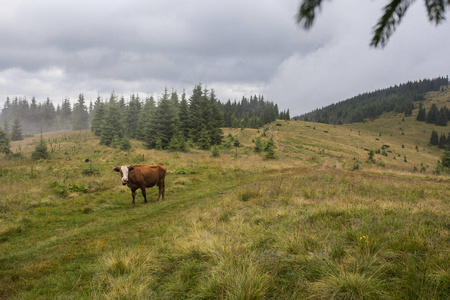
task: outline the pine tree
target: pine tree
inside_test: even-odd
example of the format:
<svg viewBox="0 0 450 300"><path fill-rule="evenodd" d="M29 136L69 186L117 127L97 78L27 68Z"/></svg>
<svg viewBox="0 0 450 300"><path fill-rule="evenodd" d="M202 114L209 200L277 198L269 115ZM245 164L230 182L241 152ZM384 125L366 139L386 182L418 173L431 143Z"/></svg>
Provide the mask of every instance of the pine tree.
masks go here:
<svg viewBox="0 0 450 300"><path fill-rule="evenodd" d="M184 91L183 93L179 105L179 125L179 129L184 139L188 139L189 137L190 126L189 121L189 110L188 103L186 99L186 95Z"/></svg>
<svg viewBox="0 0 450 300"><path fill-rule="evenodd" d="M126 112L125 121L126 125L127 135L132 138L137 139L140 135L138 123L139 119L138 118L142 105L139 99L139 96L133 94L127 106L126 107Z"/></svg>
<svg viewBox="0 0 450 300"><path fill-rule="evenodd" d="M450 151L445 151L442 156L441 158L441 162L442 166L446 168L450 168Z"/></svg>
<svg viewBox="0 0 450 300"><path fill-rule="evenodd" d="M122 112L117 101L114 93L111 94L110 100L106 106L105 113L100 129L101 134L100 139L100 143L107 146L110 146L116 136L118 139L122 139L124 135L125 130L124 129L124 124L123 119Z"/></svg>
<svg viewBox="0 0 450 300"><path fill-rule="evenodd" d="M176 108L174 103L169 99L169 95L166 89L163 95L160 99L157 106L153 117L150 121L149 135L147 134L145 142L149 148L155 148L158 142L161 148L165 149L168 147L171 140L178 128L178 112Z"/></svg>
<svg viewBox="0 0 450 300"><path fill-rule="evenodd" d="M439 111L436 118L435 124L439 126L447 126L447 112L446 107L442 107Z"/></svg>
<svg viewBox="0 0 450 300"><path fill-rule="evenodd" d="M258 153L262 152L263 148L262 141L261 143L261 138L259 137L258 136L255 140L254 152Z"/></svg>
<svg viewBox="0 0 450 300"><path fill-rule="evenodd" d="M36 160L41 159L48 159L50 158L50 154L47 149L47 144L44 139L42 133L41 133L39 142L36 144L35 149L31 154L32 159Z"/></svg>
<svg viewBox="0 0 450 300"><path fill-rule="evenodd" d="M21 124L18 118L17 117L14 121L12 128L11 135L11 140L14 141L23 140L23 137Z"/></svg>
<svg viewBox="0 0 450 300"><path fill-rule="evenodd" d="M447 146L447 139L445 135L446 134L442 134L440 137L439 141L438 148L443 149L445 149Z"/></svg>
<svg viewBox="0 0 450 300"><path fill-rule="evenodd" d="M101 100L100 96L98 96L93 109L93 115L91 125L91 131L97 136L101 136L101 129L103 120L105 113L106 108L106 104L102 101Z"/></svg>
<svg viewBox="0 0 450 300"><path fill-rule="evenodd" d="M180 132L181 131L177 131L172 137L169 144L167 148L167 150L172 151L176 151L187 152L188 150L185 138Z"/></svg>
<svg viewBox="0 0 450 300"><path fill-rule="evenodd" d="M4 122L3 129L7 135L8 137L9 135L9 124L7 119L5 119Z"/></svg>
<svg viewBox="0 0 450 300"><path fill-rule="evenodd" d="M437 104L432 104L431 108L426 117L426 122L428 123L432 123L432 124L436 123L436 121L438 117L439 111L436 105Z"/></svg>
<svg viewBox="0 0 450 300"><path fill-rule="evenodd" d="M0 153L3 153L8 154L11 152L10 149L10 141L7 132L5 131L0 127Z"/></svg>
<svg viewBox="0 0 450 300"><path fill-rule="evenodd" d="M193 92L190 98L189 113L190 132L190 136L195 143L197 143L200 137L200 132L204 129L203 110L206 106L206 102L203 96L202 91L202 87L200 83L194 87Z"/></svg>
<svg viewBox="0 0 450 300"><path fill-rule="evenodd" d="M79 94L78 102L75 104L73 109L72 116L72 129L75 130L79 130L88 129L89 127L89 116L86 105L85 104L84 96L83 94Z"/></svg>
<svg viewBox="0 0 450 300"><path fill-rule="evenodd" d="M153 96L151 96L147 98L140 112L138 119L139 119L138 124L138 126L140 130L139 134L138 139L145 141L150 140L152 135L154 135L154 131L152 127L154 115L155 115L156 108L155 103ZM152 148L150 145L146 145L151 148Z"/></svg>
<svg viewBox="0 0 450 300"><path fill-rule="evenodd" d="M203 144L206 142L204 141L209 140L210 146L220 144L222 140L222 132L220 128L223 126L223 116L213 90L209 93L206 87L203 91L201 84L195 86L193 93L190 99L189 113L190 135L193 141L203 149L207 146ZM208 139L205 138L205 134L208 135Z"/></svg>
<svg viewBox="0 0 450 300"><path fill-rule="evenodd" d="M60 122L62 126L64 129L68 129L71 128L72 117L72 113L71 104L69 99L65 99L61 106L59 117L60 117Z"/></svg>
<svg viewBox="0 0 450 300"><path fill-rule="evenodd" d="M200 132L199 137L197 142L199 146L202 150L206 150L210 149L211 145L210 133L209 132L206 128L206 126L203 126L202 130Z"/></svg>
<svg viewBox="0 0 450 300"><path fill-rule="evenodd" d="M30 108L30 121L33 123L37 123L39 122L38 107L35 97L33 97L31 101Z"/></svg>
<svg viewBox="0 0 450 300"><path fill-rule="evenodd" d="M447 136L447 144L446 149L450 150L450 131Z"/></svg>
<svg viewBox="0 0 450 300"><path fill-rule="evenodd" d="M41 124L45 125L44 129L47 131L51 129L55 122L56 117L56 113L55 108L53 104L49 98L47 98L46 102L43 104L42 109L42 119L43 117Z"/></svg>
<svg viewBox="0 0 450 300"><path fill-rule="evenodd" d="M419 110L416 120L419 121L425 121L426 119L426 111L424 107L423 106L422 102L420 102L419 105Z"/></svg>
<svg viewBox="0 0 450 300"><path fill-rule="evenodd" d="M439 137L437 132L433 130L431 134L430 141L430 145L438 145L439 143Z"/></svg>
<svg viewBox="0 0 450 300"><path fill-rule="evenodd" d="M210 108L209 113L211 114L210 116L209 129L210 133L211 145L220 145L222 141L222 135L223 133L221 129L224 123L223 114L220 110L217 98L216 98L214 90L211 90L208 101L208 105Z"/></svg>
<svg viewBox="0 0 450 300"><path fill-rule="evenodd" d="M264 150L266 153L265 158L268 159L274 159L276 158L276 154L275 151L276 147L274 143L273 139L269 139L271 140L268 140L264 149Z"/></svg>

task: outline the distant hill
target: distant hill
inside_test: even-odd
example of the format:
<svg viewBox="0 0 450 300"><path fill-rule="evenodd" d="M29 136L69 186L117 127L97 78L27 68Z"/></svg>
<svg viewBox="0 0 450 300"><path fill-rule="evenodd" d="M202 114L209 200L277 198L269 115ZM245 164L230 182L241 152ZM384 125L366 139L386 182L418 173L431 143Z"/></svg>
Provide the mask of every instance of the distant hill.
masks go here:
<svg viewBox="0 0 450 300"><path fill-rule="evenodd" d="M427 92L434 91L439 91L443 86L447 86L449 82L448 76L431 79L425 79L413 82L409 82L373 92L361 94L352 98L327 106L299 116L294 117L295 120L300 120L331 124L349 124L371 119L372 120L380 116L384 113L394 111L398 113L404 113L406 117L411 115L416 103L425 100L424 96Z"/></svg>

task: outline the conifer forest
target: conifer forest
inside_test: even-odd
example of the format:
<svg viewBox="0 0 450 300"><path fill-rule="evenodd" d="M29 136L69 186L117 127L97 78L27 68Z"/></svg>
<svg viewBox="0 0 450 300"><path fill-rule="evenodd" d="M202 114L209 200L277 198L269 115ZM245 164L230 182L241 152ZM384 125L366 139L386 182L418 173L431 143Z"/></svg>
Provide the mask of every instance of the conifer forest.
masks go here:
<svg viewBox="0 0 450 300"><path fill-rule="evenodd" d="M143 141L148 148L165 149L177 151L186 150L187 142L208 150L210 146L220 144L222 140L222 127L246 128L258 128L279 118L289 120L289 110L280 112L277 105L270 101L266 101L263 96L242 97L240 101L228 101L223 103L218 100L213 89L209 90L200 84L194 87L191 95L187 97L185 91L180 95L175 91L169 92L167 89L155 99L153 95L143 98L136 94L132 94L129 98L112 93L108 99L104 99L99 96L94 102L87 103L82 93L73 105L68 98L56 106L49 98L40 104L33 96L30 103L26 98L7 99L0 115L0 124L13 140L21 140L25 135L51 131L91 129L100 139L101 144L117 148L126 149L130 147L129 139L137 139Z"/></svg>

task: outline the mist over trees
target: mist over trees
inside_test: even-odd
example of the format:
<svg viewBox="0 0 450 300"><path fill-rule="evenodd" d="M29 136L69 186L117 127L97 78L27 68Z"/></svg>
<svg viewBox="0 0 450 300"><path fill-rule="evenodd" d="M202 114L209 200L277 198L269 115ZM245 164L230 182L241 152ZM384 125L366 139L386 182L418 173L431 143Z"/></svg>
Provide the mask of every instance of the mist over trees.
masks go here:
<svg viewBox="0 0 450 300"><path fill-rule="evenodd" d="M11 140L20 140L24 136L18 137L18 130L22 131L20 135L33 134L44 132L67 130L74 130L89 129L90 117L83 95L81 93L78 100L72 108L70 101L66 99L55 107L52 101L48 97L45 102L38 103L34 96L30 102L25 98L21 98L7 99L0 115L0 123L5 131L13 130Z"/></svg>
<svg viewBox="0 0 450 300"><path fill-rule="evenodd" d="M414 103L424 100L425 93L431 91L438 91L441 86L445 86L449 84L448 76L446 77L440 77L433 79L426 79L418 81L409 82L369 93L365 93L349 99L313 111L300 116L293 117L297 120L309 121L332 124L348 124L358 122L362 122L368 119L375 119L384 113L394 111L398 113L402 113L406 116L411 116L414 108Z"/></svg>
<svg viewBox="0 0 450 300"><path fill-rule="evenodd" d="M99 95L94 103L87 104L83 94L80 94L73 106L68 98L55 107L50 98L39 104L34 97L30 102L25 98L16 98L12 100L8 98L0 115L0 124L9 137L21 136L15 139L22 139L24 135L50 131L91 129L95 135L99 136L101 144L124 149L131 147L129 139L137 139L143 141L147 148L166 149L180 151L185 151L188 142L203 149L207 149L222 142L222 134L221 127L250 128L258 128L279 118L290 120L289 110L279 112L278 106L272 102L264 100L263 96L242 97L240 101L229 101L222 103L218 100L214 92L199 84L193 88L192 95L188 98L184 92L180 95L175 91L170 92L166 89L156 100L152 95L141 99L139 95L132 94L128 99L112 93L108 99L102 99Z"/></svg>

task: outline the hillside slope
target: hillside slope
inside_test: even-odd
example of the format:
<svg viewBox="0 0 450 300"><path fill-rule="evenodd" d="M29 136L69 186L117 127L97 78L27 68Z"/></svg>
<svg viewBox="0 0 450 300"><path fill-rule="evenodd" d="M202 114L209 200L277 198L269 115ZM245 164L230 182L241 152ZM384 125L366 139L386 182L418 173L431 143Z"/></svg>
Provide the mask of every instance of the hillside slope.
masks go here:
<svg viewBox="0 0 450 300"><path fill-rule="evenodd" d="M337 126L299 121L277 121L262 129L224 129L226 140L229 135L239 139L241 146L222 149L216 158L208 151L191 150L188 154L144 149L140 142L133 141L133 150L125 152L102 146L90 132L69 132L44 135L53 149L52 159L40 161L0 159L0 298L41 299L91 298L96 299L280 299L379 298L445 299L450 292L449 240L450 179L448 175L435 176L434 169L442 151L427 145L431 130L442 130L436 126L415 121L413 117L390 114L370 122ZM129 189L121 185L120 178L113 170L115 165L147 164L161 162L168 166L166 200L156 203L156 189L148 190L149 204L145 205L139 191L133 207ZM273 138L278 159L268 159L252 150L257 136L264 142ZM27 158L38 137L13 143L12 151L21 150ZM367 162L369 149L380 149L384 144L387 156L375 154L375 163Z"/></svg>
<svg viewBox="0 0 450 300"><path fill-rule="evenodd" d="M346 124L360 122L367 120L372 120L380 116L384 113L394 112L398 113L402 113L406 116L410 116L414 108L417 107L419 102L424 100L427 92L438 91L442 91L448 88L449 81L447 77L440 77L433 79L427 79L411 82L409 82L384 89L362 94L315 110L300 116L294 117L294 119L331 124Z"/></svg>

